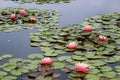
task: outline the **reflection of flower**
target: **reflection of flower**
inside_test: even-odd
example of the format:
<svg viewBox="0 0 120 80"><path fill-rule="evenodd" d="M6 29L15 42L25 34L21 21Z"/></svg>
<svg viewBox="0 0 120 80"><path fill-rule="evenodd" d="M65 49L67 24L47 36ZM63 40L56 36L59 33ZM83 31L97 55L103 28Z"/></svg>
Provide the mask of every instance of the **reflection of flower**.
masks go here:
<svg viewBox="0 0 120 80"><path fill-rule="evenodd" d="M83 30L88 32L92 31L92 27L88 25L89 26L85 26L83 29Z"/></svg>
<svg viewBox="0 0 120 80"><path fill-rule="evenodd" d="M99 40L103 40L101 41L107 40L107 37L100 35L99 38Z"/></svg>
<svg viewBox="0 0 120 80"><path fill-rule="evenodd" d="M48 57L46 57L42 59L41 64L48 65L50 65L52 63L52 59Z"/></svg>
<svg viewBox="0 0 120 80"><path fill-rule="evenodd" d="M87 73L89 71L88 64L82 63L78 62L80 63L76 63L75 66L75 70L78 72L82 72Z"/></svg>
<svg viewBox="0 0 120 80"><path fill-rule="evenodd" d="M67 45L68 48L73 49L77 48L78 44L78 42L69 42Z"/></svg>

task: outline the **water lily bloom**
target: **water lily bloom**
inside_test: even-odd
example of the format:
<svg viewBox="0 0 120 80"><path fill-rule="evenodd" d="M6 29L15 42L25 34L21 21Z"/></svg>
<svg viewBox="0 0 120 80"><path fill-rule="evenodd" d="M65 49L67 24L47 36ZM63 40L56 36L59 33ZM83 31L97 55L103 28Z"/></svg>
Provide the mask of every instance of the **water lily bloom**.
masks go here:
<svg viewBox="0 0 120 80"><path fill-rule="evenodd" d="M89 64L83 63L79 63L81 62L75 64L75 69L77 72L81 72L88 73L89 70L88 65Z"/></svg>
<svg viewBox="0 0 120 80"><path fill-rule="evenodd" d="M49 65L52 64L53 60L51 58L47 57L46 57L42 59L41 64L45 65Z"/></svg>
<svg viewBox="0 0 120 80"><path fill-rule="evenodd" d="M69 42L67 45L68 48L73 49L77 48L78 44L78 42Z"/></svg>
<svg viewBox="0 0 120 80"><path fill-rule="evenodd" d="M12 20L15 20L17 16L15 15L17 14L11 14L10 17Z"/></svg>
<svg viewBox="0 0 120 80"><path fill-rule="evenodd" d="M37 21L35 17L31 17L28 19L30 20L28 21L33 23Z"/></svg>
<svg viewBox="0 0 120 80"><path fill-rule="evenodd" d="M88 32L92 31L92 27L88 25L89 26L86 26L82 29L87 32Z"/></svg>
<svg viewBox="0 0 120 80"><path fill-rule="evenodd" d="M19 14L23 15L23 16L27 14L28 13L24 10L20 10L19 13Z"/></svg>
<svg viewBox="0 0 120 80"><path fill-rule="evenodd" d="M107 37L103 36L104 35L99 35L99 40L103 40L101 41L107 40Z"/></svg>

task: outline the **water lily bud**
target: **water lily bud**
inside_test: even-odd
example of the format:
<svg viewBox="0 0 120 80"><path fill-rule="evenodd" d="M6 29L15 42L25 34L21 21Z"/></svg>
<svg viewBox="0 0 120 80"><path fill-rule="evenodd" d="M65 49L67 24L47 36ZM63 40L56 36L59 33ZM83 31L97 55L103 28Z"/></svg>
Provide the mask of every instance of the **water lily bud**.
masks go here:
<svg viewBox="0 0 120 80"><path fill-rule="evenodd" d="M76 63L75 66L75 71L79 72L88 73L89 70L88 65L89 64L82 63L78 62L80 63Z"/></svg>
<svg viewBox="0 0 120 80"><path fill-rule="evenodd" d="M29 22L33 23L37 21L35 17L30 17L29 20Z"/></svg>
<svg viewBox="0 0 120 80"><path fill-rule="evenodd" d="M107 40L107 37L100 35L99 38L99 40L103 40L101 41Z"/></svg>
<svg viewBox="0 0 120 80"><path fill-rule="evenodd" d="M20 10L19 13L20 14L24 16L28 13L24 10Z"/></svg>
<svg viewBox="0 0 120 80"><path fill-rule="evenodd" d="M73 49L77 48L78 44L78 42L69 42L67 45L68 48Z"/></svg>
<svg viewBox="0 0 120 80"><path fill-rule="evenodd" d="M10 17L12 20L15 20L17 16L15 15L17 14L11 14Z"/></svg>
<svg viewBox="0 0 120 80"><path fill-rule="evenodd" d="M42 59L41 64L45 65L49 65L52 64L53 60L51 58L47 57L46 57Z"/></svg>
<svg viewBox="0 0 120 80"><path fill-rule="evenodd" d="M87 32L88 32L92 31L92 27L88 25L89 26L86 26L82 29Z"/></svg>

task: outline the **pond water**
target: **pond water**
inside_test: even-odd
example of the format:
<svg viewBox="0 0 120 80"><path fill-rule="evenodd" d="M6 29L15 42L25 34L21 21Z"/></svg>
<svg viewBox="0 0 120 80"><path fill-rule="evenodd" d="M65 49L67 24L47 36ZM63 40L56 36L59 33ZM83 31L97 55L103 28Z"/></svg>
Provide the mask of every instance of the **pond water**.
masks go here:
<svg viewBox="0 0 120 80"><path fill-rule="evenodd" d="M67 26L73 24L78 24L84 21L84 18L92 16L96 16L94 15L99 14L111 12L115 12L120 11L120 4L119 6L120 0L94 0L90 1L86 0L75 0L70 3L53 4L47 4L41 5L33 3L20 4L5 0L0 0L0 8L11 7L22 6L30 8L36 8L41 10L42 9L52 9L59 10L61 12L62 16L61 15L59 20L60 27L62 27ZM7 53L9 53L16 57L24 57L29 54L35 52L40 52L40 48L39 47L35 47L35 48L30 46L30 44L28 36L30 32L34 32L37 30L22 30L22 31L7 33L0 31L0 55Z"/></svg>

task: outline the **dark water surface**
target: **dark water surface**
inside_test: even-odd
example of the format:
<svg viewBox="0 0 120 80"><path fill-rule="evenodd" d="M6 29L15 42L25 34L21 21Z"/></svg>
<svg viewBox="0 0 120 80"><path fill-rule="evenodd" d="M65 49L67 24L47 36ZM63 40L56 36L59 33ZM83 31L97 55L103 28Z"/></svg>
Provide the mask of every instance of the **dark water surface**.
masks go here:
<svg viewBox="0 0 120 80"><path fill-rule="evenodd" d="M116 12L120 11L120 0L77 0L73 1L70 3L54 4L49 4L41 5L33 3L20 4L5 0L0 0L0 8L9 7L23 6L25 7L41 9L55 9L60 11L62 15L59 22L61 28L62 27L67 26L73 24L78 24L83 22L85 17L87 17L94 16L98 14L102 14L110 12ZM13 55L15 57L25 57L29 54L35 52L40 52L40 48L39 47L35 47L35 48L30 46L30 42L28 36L30 32L34 32L37 30L22 30L22 31L7 33L1 32L0 30L0 55L7 53L9 53Z"/></svg>

